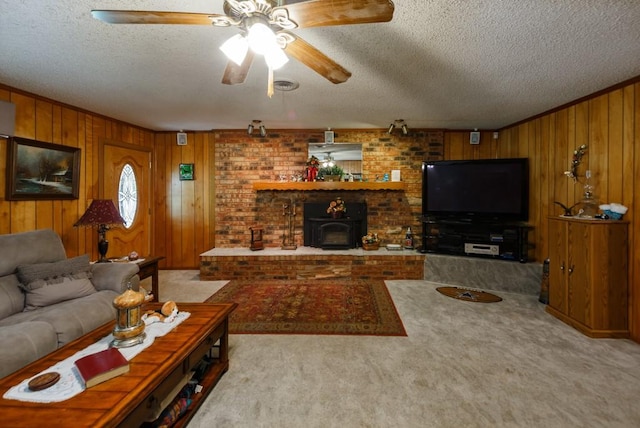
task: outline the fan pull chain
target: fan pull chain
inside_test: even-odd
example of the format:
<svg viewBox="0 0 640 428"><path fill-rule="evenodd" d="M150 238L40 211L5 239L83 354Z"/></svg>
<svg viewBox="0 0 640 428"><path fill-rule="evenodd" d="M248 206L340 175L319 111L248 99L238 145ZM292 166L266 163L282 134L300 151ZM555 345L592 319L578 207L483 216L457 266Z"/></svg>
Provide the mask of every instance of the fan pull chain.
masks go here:
<svg viewBox="0 0 640 428"><path fill-rule="evenodd" d="M268 68L268 87L267 94L269 98L271 98L274 92L274 81L273 70L270 65Z"/></svg>

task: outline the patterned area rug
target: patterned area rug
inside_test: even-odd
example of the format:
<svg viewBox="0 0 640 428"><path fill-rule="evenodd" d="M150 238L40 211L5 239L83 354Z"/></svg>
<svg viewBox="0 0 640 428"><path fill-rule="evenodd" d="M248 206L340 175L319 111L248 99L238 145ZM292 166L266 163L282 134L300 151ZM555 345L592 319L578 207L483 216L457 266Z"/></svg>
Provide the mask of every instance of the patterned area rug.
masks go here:
<svg viewBox="0 0 640 428"><path fill-rule="evenodd" d="M241 334L308 334L406 336L406 332L388 291L383 281L371 281L340 279L322 280L268 280L264 281L234 280L230 282L208 299L206 303L235 302L239 305L230 316L230 333Z"/></svg>
<svg viewBox="0 0 640 428"><path fill-rule="evenodd" d="M474 302L489 303L498 302L502 301L502 298L493 294L479 290L475 290L457 287L439 287L435 289L440 293L450 297L455 298L461 300Z"/></svg>

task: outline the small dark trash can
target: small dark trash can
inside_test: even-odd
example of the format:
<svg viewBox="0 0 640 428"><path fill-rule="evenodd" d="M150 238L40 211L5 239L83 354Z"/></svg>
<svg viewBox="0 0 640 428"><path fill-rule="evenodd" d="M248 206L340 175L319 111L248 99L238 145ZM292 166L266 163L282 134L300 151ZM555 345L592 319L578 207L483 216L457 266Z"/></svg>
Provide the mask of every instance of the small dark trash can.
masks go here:
<svg viewBox="0 0 640 428"><path fill-rule="evenodd" d="M550 261L548 258L544 260L543 267L543 271L539 301L544 304L549 304L549 275Z"/></svg>

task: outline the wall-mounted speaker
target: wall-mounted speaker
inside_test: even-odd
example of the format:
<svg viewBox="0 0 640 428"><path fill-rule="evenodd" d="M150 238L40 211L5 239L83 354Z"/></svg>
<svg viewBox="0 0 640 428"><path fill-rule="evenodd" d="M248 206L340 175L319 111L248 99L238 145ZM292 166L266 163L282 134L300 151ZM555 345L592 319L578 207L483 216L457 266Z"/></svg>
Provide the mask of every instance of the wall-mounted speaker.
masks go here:
<svg viewBox="0 0 640 428"><path fill-rule="evenodd" d="M5 101L0 101L0 136L5 137L10 137L14 136L15 130L15 123L16 107L13 103Z"/></svg>
<svg viewBox="0 0 640 428"><path fill-rule="evenodd" d="M324 140L325 144L333 144L334 142L334 131L328 130L326 131L324 131Z"/></svg>
<svg viewBox="0 0 640 428"><path fill-rule="evenodd" d="M178 132L180 133L177 133L177 145L182 146L186 146L187 144L187 134L182 132Z"/></svg>
<svg viewBox="0 0 640 428"><path fill-rule="evenodd" d="M475 131L470 133L470 144L475 145L480 144L480 132Z"/></svg>

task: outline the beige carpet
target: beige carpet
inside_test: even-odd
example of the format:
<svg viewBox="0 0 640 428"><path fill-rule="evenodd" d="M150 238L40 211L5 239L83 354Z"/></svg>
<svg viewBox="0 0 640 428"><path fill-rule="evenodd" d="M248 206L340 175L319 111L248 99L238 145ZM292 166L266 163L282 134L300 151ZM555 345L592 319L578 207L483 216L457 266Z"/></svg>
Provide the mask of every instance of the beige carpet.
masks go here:
<svg viewBox="0 0 640 428"><path fill-rule="evenodd" d="M440 284L423 281L387 281L387 285L406 328L409 337L378 337L279 335L232 335L230 339L230 368L191 422L189 428L231 427L546 427L640 427L640 345L627 340L589 339L547 314L535 296L500 292L503 302L490 305L478 305L446 297L435 290ZM162 271L161 276L161 295L179 300L216 291L224 282L199 282L195 271Z"/></svg>

